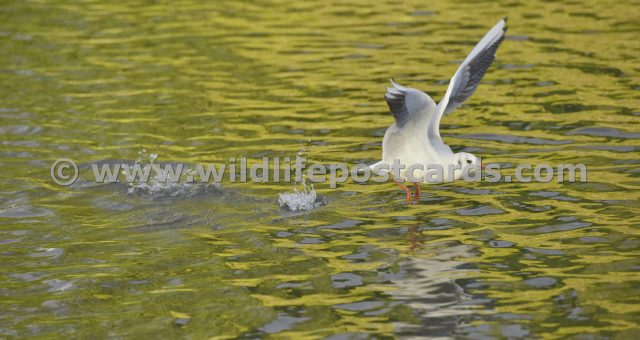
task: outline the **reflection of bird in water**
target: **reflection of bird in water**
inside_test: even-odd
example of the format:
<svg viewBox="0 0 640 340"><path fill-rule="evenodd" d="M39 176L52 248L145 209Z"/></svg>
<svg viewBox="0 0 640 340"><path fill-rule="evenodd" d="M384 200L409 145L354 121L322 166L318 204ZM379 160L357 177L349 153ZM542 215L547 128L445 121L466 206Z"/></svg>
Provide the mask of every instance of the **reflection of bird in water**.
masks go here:
<svg viewBox="0 0 640 340"><path fill-rule="evenodd" d="M460 244L452 245L451 242L437 244L430 244L430 250L437 253L429 257L421 257L415 254L403 260L400 264L400 275L391 278L396 289L390 292L393 299L412 309L419 319L420 323L395 323L396 333L401 336L453 337L465 316L478 309L471 304L467 304L471 298L456 281L465 277L465 272L469 270L465 268L466 263L459 259L474 256L471 250L471 246Z"/></svg>
<svg viewBox="0 0 640 340"><path fill-rule="evenodd" d="M506 23L504 19L498 22L481 40L473 49L455 73L442 100L436 105L433 99L422 91L400 85L391 80L392 87L387 88L385 98L395 121L386 131L382 145L382 160L372 165L371 168L374 172L389 171L394 163L406 166L404 171L394 171L396 183L406 192L407 203L412 204L411 191L399 181L406 180L413 183L416 188L415 200L420 196L419 182L433 182L452 181L462 178L465 166L481 167L481 160L472 154L463 152L455 153L441 138L439 128L442 116L454 110L473 94L485 73L495 58L495 52L505 37ZM434 171L427 171L427 166L440 166ZM422 165L423 169L408 169L414 165Z"/></svg>
<svg viewBox="0 0 640 340"><path fill-rule="evenodd" d="M411 245L409 249L411 251L415 250L422 242L418 240L418 236L421 235L421 231L416 224L415 226L409 226L407 234Z"/></svg>

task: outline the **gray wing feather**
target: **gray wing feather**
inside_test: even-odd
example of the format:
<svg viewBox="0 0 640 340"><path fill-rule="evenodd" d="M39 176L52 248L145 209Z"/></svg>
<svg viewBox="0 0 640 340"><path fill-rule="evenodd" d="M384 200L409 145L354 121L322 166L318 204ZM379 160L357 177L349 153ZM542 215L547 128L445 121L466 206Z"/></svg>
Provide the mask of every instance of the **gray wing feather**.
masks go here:
<svg viewBox="0 0 640 340"><path fill-rule="evenodd" d="M424 92L397 84L391 78L390 80L393 87L387 87L387 91L385 94L385 99L393 116L395 119L397 127L401 128L427 106L427 104L431 99Z"/></svg>
<svg viewBox="0 0 640 340"><path fill-rule="evenodd" d="M407 88L396 83L391 79L392 87L387 87L387 91L385 94L385 100L387 103L392 114L396 121L396 126L401 127L410 119L411 115L406 105Z"/></svg>
<svg viewBox="0 0 640 340"><path fill-rule="evenodd" d="M506 30L506 19L502 19L488 32L474 48L458 69L451 80L450 84L445 95L437 107L436 114L432 117L433 121L429 125L429 136L440 137L439 130L440 121L443 115L454 110L473 94L487 70L495 58L496 51L503 40Z"/></svg>
<svg viewBox="0 0 640 340"><path fill-rule="evenodd" d="M470 60L464 66L456 79L455 85L453 89L444 113L447 114L457 108L474 93L484 75L494 60L497 49L504 39L504 32L506 32L506 26L502 31L501 36L485 49L481 50Z"/></svg>

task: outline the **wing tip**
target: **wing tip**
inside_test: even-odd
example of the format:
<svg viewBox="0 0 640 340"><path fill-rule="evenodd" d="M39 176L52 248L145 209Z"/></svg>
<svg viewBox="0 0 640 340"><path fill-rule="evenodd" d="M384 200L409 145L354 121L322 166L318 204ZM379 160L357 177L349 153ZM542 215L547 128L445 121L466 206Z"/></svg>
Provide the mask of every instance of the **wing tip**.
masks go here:
<svg viewBox="0 0 640 340"><path fill-rule="evenodd" d="M507 24L508 20L508 17L506 16L501 19L500 23L502 23L502 29L504 35L508 29Z"/></svg>
<svg viewBox="0 0 640 340"><path fill-rule="evenodd" d="M394 78L391 78L389 79L394 89L395 88L397 90L401 92L405 92L409 89L408 88L397 83L392 79Z"/></svg>

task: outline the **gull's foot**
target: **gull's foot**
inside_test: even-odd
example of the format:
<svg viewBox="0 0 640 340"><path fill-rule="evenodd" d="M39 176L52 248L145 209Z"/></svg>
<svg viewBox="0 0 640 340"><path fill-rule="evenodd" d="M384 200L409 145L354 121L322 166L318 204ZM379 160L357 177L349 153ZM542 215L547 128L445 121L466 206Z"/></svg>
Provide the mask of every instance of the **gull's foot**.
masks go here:
<svg viewBox="0 0 640 340"><path fill-rule="evenodd" d="M420 199L420 196L421 192L420 187L418 183L413 183L414 186L416 191L415 190L414 199L416 203L418 203Z"/></svg>
<svg viewBox="0 0 640 340"><path fill-rule="evenodd" d="M410 189L404 185L399 182L395 181L394 181L396 185L398 185L406 194L406 200L408 205L411 205L412 203L412 197Z"/></svg>

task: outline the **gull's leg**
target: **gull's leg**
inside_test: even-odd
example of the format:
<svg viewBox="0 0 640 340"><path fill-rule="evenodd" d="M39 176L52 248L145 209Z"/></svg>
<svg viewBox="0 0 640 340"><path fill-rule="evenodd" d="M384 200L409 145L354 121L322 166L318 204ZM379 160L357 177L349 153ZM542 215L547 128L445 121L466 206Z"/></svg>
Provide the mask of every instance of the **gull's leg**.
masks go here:
<svg viewBox="0 0 640 340"><path fill-rule="evenodd" d="M416 190L414 196L414 200L417 202L419 202L421 192L419 184L416 182L413 183L413 184Z"/></svg>
<svg viewBox="0 0 640 340"><path fill-rule="evenodd" d="M408 205L410 205L412 204L411 197L411 192L409 188L397 181L394 181L394 183L400 187L406 194L406 198Z"/></svg>

